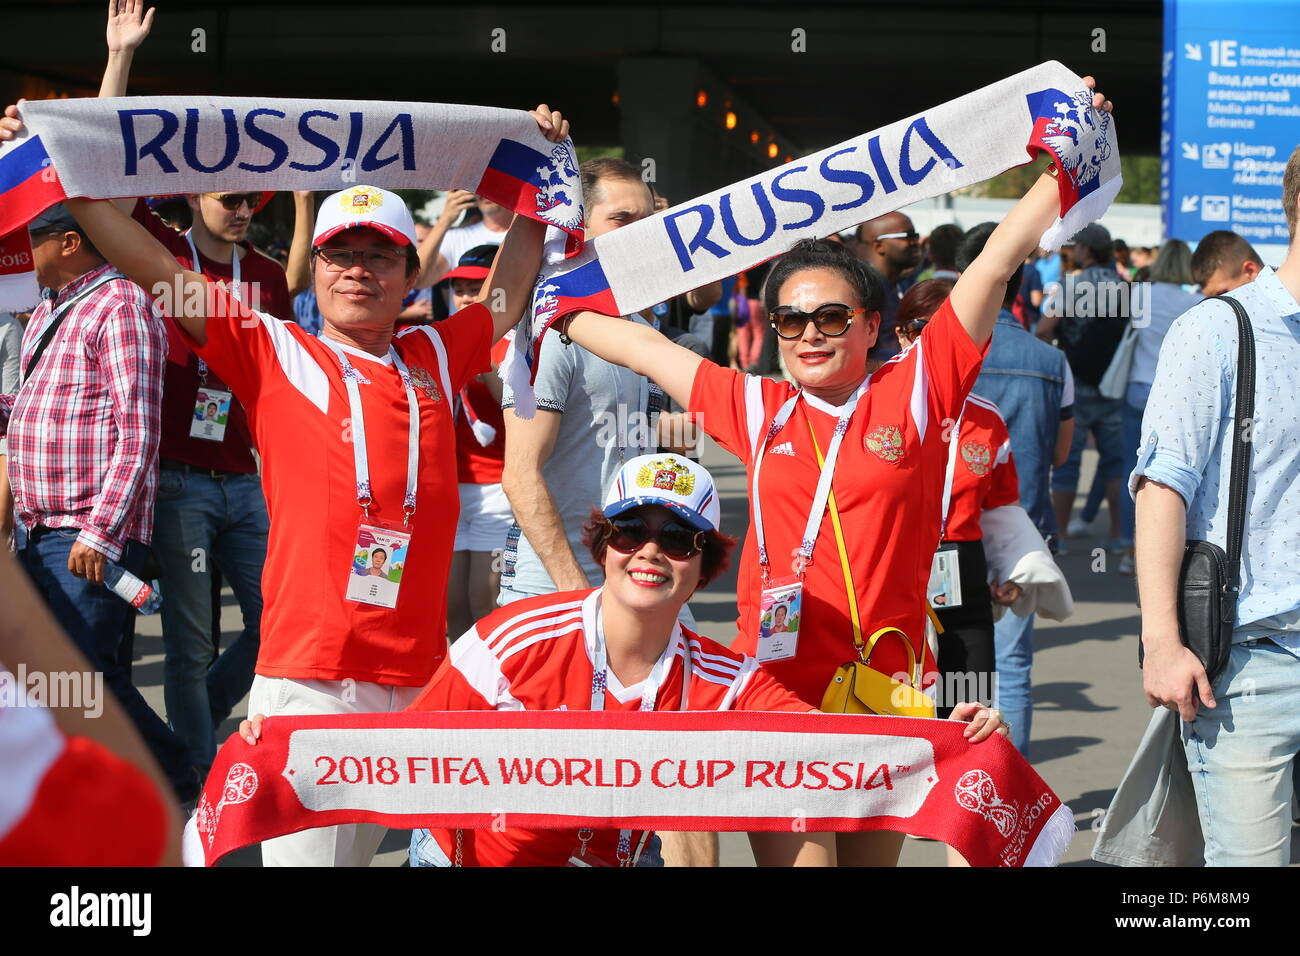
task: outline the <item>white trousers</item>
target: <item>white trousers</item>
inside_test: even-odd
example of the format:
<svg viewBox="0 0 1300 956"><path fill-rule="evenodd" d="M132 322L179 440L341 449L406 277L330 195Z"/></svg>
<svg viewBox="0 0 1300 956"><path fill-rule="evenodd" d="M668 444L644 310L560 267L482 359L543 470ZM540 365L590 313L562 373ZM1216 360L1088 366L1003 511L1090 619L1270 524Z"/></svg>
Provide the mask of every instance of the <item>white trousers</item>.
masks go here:
<svg viewBox="0 0 1300 956"><path fill-rule="evenodd" d="M269 716L395 712L405 709L423 688L391 686L350 680L335 681L276 678L255 675L249 698L249 713ZM324 867L369 866L388 828L375 824L348 824L306 830L267 841L261 844L263 866L315 866Z"/></svg>

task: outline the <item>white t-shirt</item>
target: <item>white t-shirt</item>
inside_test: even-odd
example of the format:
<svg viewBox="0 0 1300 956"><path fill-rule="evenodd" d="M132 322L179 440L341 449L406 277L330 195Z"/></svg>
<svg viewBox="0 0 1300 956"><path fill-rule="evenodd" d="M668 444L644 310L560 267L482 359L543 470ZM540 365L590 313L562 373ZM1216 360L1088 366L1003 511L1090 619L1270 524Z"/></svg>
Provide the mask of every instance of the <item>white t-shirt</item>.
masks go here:
<svg viewBox="0 0 1300 956"><path fill-rule="evenodd" d="M472 225L448 230L440 246L440 253L448 263L448 269L454 269L464 253L477 246L485 244L502 244L507 231L495 232L489 229L482 220ZM452 307L450 283L446 291L448 308Z"/></svg>

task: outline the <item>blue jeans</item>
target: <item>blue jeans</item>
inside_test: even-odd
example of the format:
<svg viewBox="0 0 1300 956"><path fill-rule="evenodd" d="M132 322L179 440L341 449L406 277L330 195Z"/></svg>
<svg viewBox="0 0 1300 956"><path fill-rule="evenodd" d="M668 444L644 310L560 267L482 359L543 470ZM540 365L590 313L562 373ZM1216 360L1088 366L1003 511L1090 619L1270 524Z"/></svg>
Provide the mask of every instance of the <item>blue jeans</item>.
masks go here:
<svg viewBox="0 0 1300 956"><path fill-rule="evenodd" d="M997 676L995 705L1002 713L1003 719L1011 724L1010 739L1023 756L1028 760L1032 713L1031 673L1033 650L1033 617L1019 617L1008 610L994 625L994 636Z"/></svg>
<svg viewBox="0 0 1300 956"><path fill-rule="evenodd" d="M1264 639L1233 644L1228 664L1213 685L1216 708L1200 707L1193 723L1183 725L1184 747L1193 781L1205 847L1205 861L1208 866L1285 866L1289 862L1292 824L1289 807L1294 790L1293 764L1300 747L1300 659L1271 641Z"/></svg>
<svg viewBox="0 0 1300 956"><path fill-rule="evenodd" d="M1120 500L1121 534L1126 541L1131 542L1135 539L1135 503L1127 488L1128 476L1136 465L1145 405L1136 406L1125 400L1122 410L1123 468L1122 475L1125 487L1121 489Z"/></svg>
<svg viewBox="0 0 1300 956"><path fill-rule="evenodd" d="M1074 427L1073 440L1067 462L1053 470L1051 482L1053 492L1077 492L1081 460L1089 432L1093 433L1099 455L1098 473L1104 483L1122 476L1124 465L1121 414L1122 400L1105 398L1093 387L1076 380L1076 399L1074 407Z"/></svg>
<svg viewBox="0 0 1300 956"><path fill-rule="evenodd" d="M250 689L259 648L261 603L260 578L265 560L268 520L260 481L256 475L241 475L224 478L165 469L161 471L155 514L154 549L162 568L161 588L164 600L161 612L165 655L164 691L169 723L189 748L192 763L206 776L216 754L215 731ZM212 638L212 576L209 563L214 561L231 586L240 605L244 627L238 638L217 657Z"/></svg>
<svg viewBox="0 0 1300 956"><path fill-rule="evenodd" d="M28 536L18 555L35 587L59 625L93 668L104 673L104 680L143 739L181 799L190 799L197 794L198 782L184 743L160 719L132 683L130 650L137 612L108 588L76 576L68 570L68 557L79 533L77 529L52 529L37 527ZM138 542L129 541L118 565L135 574L140 574L145 558L145 547Z"/></svg>
<svg viewBox="0 0 1300 956"><path fill-rule="evenodd" d="M452 862L427 829L415 829L412 834L408 855L411 867L452 867ZM657 834L651 836L636 863L636 867L664 867L664 862L661 855L661 841Z"/></svg>

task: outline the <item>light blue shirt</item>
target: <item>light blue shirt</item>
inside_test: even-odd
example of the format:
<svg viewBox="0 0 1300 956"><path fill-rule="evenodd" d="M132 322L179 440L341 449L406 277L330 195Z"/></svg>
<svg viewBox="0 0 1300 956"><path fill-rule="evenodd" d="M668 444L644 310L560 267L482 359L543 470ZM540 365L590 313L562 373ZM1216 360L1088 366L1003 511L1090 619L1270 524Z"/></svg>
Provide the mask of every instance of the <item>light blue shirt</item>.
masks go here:
<svg viewBox="0 0 1300 956"><path fill-rule="evenodd" d="M1242 586L1234 638L1238 641L1267 635L1300 656L1300 306L1270 267L1265 267L1255 281L1230 293L1244 306L1251 320L1256 346L1255 410L1242 557ZM1206 299L1174 321L1164 339L1144 418L1137 465L1129 480L1131 494L1142 475L1177 490L1188 507L1187 538L1204 539L1226 548L1228 503L1238 341L1236 317L1227 303Z"/></svg>

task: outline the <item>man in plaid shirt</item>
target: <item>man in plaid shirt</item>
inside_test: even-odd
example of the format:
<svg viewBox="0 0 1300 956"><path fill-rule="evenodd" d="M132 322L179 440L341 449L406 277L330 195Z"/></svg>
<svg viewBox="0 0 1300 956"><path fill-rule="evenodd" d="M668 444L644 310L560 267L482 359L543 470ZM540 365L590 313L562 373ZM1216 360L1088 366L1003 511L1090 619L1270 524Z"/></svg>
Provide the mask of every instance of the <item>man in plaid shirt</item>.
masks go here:
<svg viewBox="0 0 1300 956"><path fill-rule="evenodd" d="M15 395L0 395L0 436L8 434L9 468L17 518L17 542L23 565L59 623L115 693L183 799L188 799L198 784L184 747L133 686L130 671L134 610L104 586L106 564L111 561L138 576L142 572L151 535L158 470L159 414L166 340L162 322L153 316L146 293L106 263L62 205L49 209L29 225L37 277L47 296L33 313L22 344L22 383Z"/></svg>

